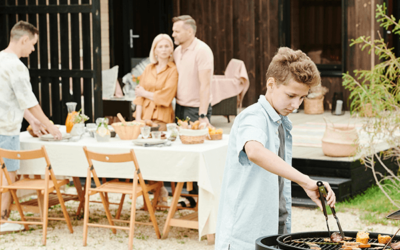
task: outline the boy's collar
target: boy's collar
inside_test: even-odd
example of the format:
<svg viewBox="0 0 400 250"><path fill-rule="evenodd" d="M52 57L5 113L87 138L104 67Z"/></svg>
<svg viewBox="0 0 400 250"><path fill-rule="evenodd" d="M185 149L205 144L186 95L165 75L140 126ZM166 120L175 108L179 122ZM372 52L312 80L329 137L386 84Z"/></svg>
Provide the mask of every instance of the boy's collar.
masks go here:
<svg viewBox="0 0 400 250"><path fill-rule="evenodd" d="M282 120L283 123L288 130L290 130L292 129L292 125L288 117L279 115L276 111L267 100L265 96L266 95L260 95L259 99L258 101L261 105L266 111L273 121L276 123L280 120Z"/></svg>

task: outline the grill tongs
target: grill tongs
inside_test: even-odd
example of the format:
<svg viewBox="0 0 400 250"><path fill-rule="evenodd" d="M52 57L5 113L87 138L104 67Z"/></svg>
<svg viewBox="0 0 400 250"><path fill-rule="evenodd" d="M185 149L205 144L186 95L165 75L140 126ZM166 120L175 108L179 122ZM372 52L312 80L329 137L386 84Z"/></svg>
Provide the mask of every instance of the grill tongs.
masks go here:
<svg viewBox="0 0 400 250"><path fill-rule="evenodd" d="M318 180L317 184L320 196L319 198L320 198L323 210L324 216L325 214L327 229L328 229L329 237L331 236L331 235L328 223L328 216L326 208L326 202L327 192L323 182L319 181ZM342 229L341 225L337 216L336 217L336 212L334 208L335 207L330 207L331 210L333 215L336 220L340 233L343 239L345 238L344 233Z"/></svg>

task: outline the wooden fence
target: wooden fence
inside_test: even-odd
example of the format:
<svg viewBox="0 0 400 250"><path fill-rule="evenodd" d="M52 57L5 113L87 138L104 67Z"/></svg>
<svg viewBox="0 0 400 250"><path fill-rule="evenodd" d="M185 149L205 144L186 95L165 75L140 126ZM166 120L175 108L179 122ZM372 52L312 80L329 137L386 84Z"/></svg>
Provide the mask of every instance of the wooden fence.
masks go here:
<svg viewBox="0 0 400 250"><path fill-rule="evenodd" d="M65 102L78 102L77 110L83 108L85 114L89 116L92 122L95 118L103 115L102 98L101 67L100 5L100 0L61 0L57 1L35 0L1 0L0 5L0 47L4 48L8 45L10 31L14 24L20 20L27 21L39 28L39 39L36 51L32 53L28 59L22 59L29 69L33 91L38 99L45 114L57 124L64 124L67 114ZM73 95L69 94L72 89ZM81 83L84 88L81 90Z"/></svg>

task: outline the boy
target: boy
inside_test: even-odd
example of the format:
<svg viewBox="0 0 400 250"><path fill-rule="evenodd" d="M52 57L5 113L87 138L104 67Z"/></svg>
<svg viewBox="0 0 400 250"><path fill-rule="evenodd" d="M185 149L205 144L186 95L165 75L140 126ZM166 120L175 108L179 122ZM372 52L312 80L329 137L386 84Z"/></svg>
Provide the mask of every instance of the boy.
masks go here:
<svg viewBox="0 0 400 250"><path fill-rule="evenodd" d="M320 84L320 76L315 64L301 50L295 51L288 48L280 48L269 66L267 73L267 93L259 98L258 102L245 110L236 118L231 131L221 193L221 197L219 206L215 249L226 249L235 250L254 249L256 239L263 236L286 233L290 233L291 192L290 181L298 183L306 192L309 197L321 208L316 182L298 171L291 166L292 142L290 131L292 127L291 122L286 116L299 107L303 100L308 94L311 87ZM335 205L335 196L328 183L324 183L329 193L327 199L330 206Z"/></svg>
<svg viewBox="0 0 400 250"><path fill-rule="evenodd" d="M38 30L32 25L24 21L20 21L11 29L9 46L5 50L0 52L0 148L11 150L20 150L19 135L23 118L24 116L31 125L35 134L46 133L42 125L53 135L55 139L61 139L62 135L56 126L53 125L45 115L40 107L31 87L28 69L18 58L27 57L35 50L34 46L37 42L38 38ZM8 192L2 194L1 215L2 219L7 219L9 216L11 201L12 201L11 194ZM15 182L16 172L19 168L19 161L4 159L12 181ZM17 224L6 223L0 226L0 234L10 232L23 230L24 226ZM8 185L6 178L3 175L3 185Z"/></svg>

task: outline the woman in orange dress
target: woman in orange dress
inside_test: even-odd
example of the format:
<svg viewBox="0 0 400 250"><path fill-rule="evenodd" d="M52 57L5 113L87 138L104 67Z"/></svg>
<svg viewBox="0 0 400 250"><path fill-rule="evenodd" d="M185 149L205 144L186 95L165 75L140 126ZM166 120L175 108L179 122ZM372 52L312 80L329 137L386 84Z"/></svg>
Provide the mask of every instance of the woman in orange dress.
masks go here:
<svg viewBox="0 0 400 250"><path fill-rule="evenodd" d="M173 43L171 38L165 34L159 34L153 41L150 53L150 59L151 63L146 67L140 79L140 84L135 88L136 98L134 101L136 108L135 117L137 121L144 120L151 120L160 125L159 130L166 131L166 124L174 122L174 113L172 105L172 101L176 94L178 79L178 72L172 57L173 49Z"/></svg>

